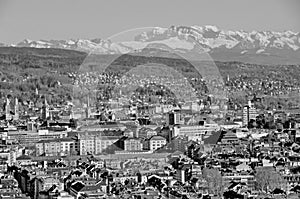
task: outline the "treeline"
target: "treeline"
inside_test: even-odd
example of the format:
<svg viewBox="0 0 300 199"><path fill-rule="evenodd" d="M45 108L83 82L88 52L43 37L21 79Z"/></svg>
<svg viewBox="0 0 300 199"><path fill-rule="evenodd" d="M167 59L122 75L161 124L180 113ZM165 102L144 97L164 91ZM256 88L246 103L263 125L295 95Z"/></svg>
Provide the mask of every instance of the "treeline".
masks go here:
<svg viewBox="0 0 300 199"><path fill-rule="evenodd" d="M17 48L9 47L0 47L0 99L0 106L2 106L4 99L7 95L11 95L20 99L20 101L28 101L26 100L39 101L38 96L35 96L36 88L41 95L52 96L47 98L53 102L63 102L68 99L70 100L72 93L72 87L69 85L71 81L66 74L76 71L86 56L86 53L68 50L54 49Z"/></svg>
<svg viewBox="0 0 300 199"><path fill-rule="evenodd" d="M88 54L76 51L59 49L16 48L12 47L0 47L0 91L2 96L12 93L25 99L30 99L37 88L40 93L51 95L54 101L63 101L63 98L69 99L72 95L72 91L71 80L68 74L77 71L85 59ZM292 85L300 84L300 69L299 65L291 65L285 66L281 65L271 66L255 64L249 64L238 62L215 62L225 82L229 76L232 81L240 81L251 84L253 78L263 78L272 81L288 81ZM106 72L120 73L120 77L135 66L151 63L161 64L172 68L185 76L188 80L194 78L201 78L201 74L188 61L174 55L162 57L155 56L149 57L142 54L136 55L123 55L119 57L107 68ZM292 106L299 101L288 99L280 99L279 104L278 101L263 104L267 107L280 106L284 108L286 106ZM240 92L232 94L232 104L244 105L246 92L242 93ZM205 89L201 81L189 81L193 88ZM99 59L95 59L97 64L105 63L110 55L101 55ZM212 63L202 62L204 68L208 70ZM169 95L169 93L165 94L157 93L159 95Z"/></svg>

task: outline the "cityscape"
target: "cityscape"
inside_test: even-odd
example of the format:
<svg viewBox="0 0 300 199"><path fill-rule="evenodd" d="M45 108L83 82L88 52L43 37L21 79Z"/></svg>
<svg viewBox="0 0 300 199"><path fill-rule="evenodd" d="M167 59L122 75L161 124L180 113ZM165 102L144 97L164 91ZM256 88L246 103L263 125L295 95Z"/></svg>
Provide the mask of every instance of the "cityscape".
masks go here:
<svg viewBox="0 0 300 199"><path fill-rule="evenodd" d="M3 33L0 38L0 74L0 199L96 199L100 198L113 199L253 199L300 199L300 33L293 30L237 30L211 25L171 25L162 27L132 28L104 39L87 39L87 35L79 39L68 39L62 38L41 39L34 37L17 42ZM70 6L58 3L55 7L59 16L60 10L57 6ZM70 16L74 17L79 13L70 11ZM51 19L56 24L64 23L57 20ZM35 2L38 9L43 5ZM47 34L44 29L40 34ZM131 13L138 18L139 14ZM163 15L158 9L158 15Z"/></svg>

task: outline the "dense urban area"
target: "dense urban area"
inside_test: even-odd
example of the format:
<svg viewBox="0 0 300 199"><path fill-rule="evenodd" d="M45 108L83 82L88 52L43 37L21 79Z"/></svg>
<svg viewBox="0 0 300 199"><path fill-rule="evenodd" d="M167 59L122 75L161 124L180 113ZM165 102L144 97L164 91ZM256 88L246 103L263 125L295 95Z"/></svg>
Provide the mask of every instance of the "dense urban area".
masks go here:
<svg viewBox="0 0 300 199"><path fill-rule="evenodd" d="M264 65L236 62L214 62L220 73L219 80L206 80L186 61L176 58L123 55L112 63L102 72L80 70L81 64L86 57L86 53L68 50L0 47L0 95L1 99L0 130L1 143L0 156L0 198L64 199L123 198L149 199L168 198L216 198L232 199L271 198L300 198L300 65ZM170 78L155 74L149 77L142 77L134 73L128 73L133 67L149 63L156 65L162 64L180 71L184 78ZM223 99L211 94L207 83L225 92ZM105 62L105 54L98 59Z"/></svg>

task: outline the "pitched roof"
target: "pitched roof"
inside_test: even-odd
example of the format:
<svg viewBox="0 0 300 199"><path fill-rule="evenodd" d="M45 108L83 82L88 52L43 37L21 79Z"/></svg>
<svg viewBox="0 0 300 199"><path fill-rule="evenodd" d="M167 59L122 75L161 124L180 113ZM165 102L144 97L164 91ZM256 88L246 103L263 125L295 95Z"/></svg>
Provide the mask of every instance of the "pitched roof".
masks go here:
<svg viewBox="0 0 300 199"><path fill-rule="evenodd" d="M30 156L24 155L19 156L21 157L16 158L16 160L31 160L32 158Z"/></svg>
<svg viewBox="0 0 300 199"><path fill-rule="evenodd" d="M55 138L53 139L41 140L36 143L44 143L59 142L73 142L75 141L71 138L67 137L65 138Z"/></svg>
<svg viewBox="0 0 300 199"><path fill-rule="evenodd" d="M208 138L204 139L204 144L217 144L220 140L222 136L222 132L220 131L216 131L218 132L213 132Z"/></svg>
<svg viewBox="0 0 300 199"><path fill-rule="evenodd" d="M100 186L98 185L88 185L86 186L85 186L80 190L81 192L88 191L95 191L100 190Z"/></svg>
<svg viewBox="0 0 300 199"><path fill-rule="evenodd" d="M165 140L167 139L162 136L156 135L153 136L149 139L152 140Z"/></svg>
<svg viewBox="0 0 300 199"><path fill-rule="evenodd" d="M176 150L178 151L173 152L171 155L172 156L176 156L185 154L183 152Z"/></svg>
<svg viewBox="0 0 300 199"><path fill-rule="evenodd" d="M76 182L75 184L71 185L71 188L75 190L77 192L81 191L85 185L80 182Z"/></svg>

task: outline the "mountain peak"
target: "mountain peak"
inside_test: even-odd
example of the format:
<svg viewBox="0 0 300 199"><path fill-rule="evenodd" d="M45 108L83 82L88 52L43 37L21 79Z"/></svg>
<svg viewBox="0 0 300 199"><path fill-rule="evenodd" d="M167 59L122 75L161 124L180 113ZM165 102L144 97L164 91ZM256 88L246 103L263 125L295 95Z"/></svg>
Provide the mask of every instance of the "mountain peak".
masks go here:
<svg viewBox="0 0 300 199"><path fill-rule="evenodd" d="M219 28L217 26L209 25L205 25L204 28L207 32L208 31L219 32Z"/></svg>
<svg viewBox="0 0 300 199"><path fill-rule="evenodd" d="M270 55L285 57L287 53L291 54L295 57L299 57L298 53L300 52L300 33L288 30L281 32L252 30L254 31L232 30L224 30L212 25L199 26L195 25L193 26L173 26L166 28L156 27L147 31L140 33L135 36L133 41L113 42L99 38L91 39L52 40L49 41L45 40L31 41L33 40L26 39L16 45L18 47L52 48L59 48L104 54L113 54L126 53L145 48L147 46L154 46L167 45L176 51L185 52L189 52L198 50L210 53L218 53L222 55L233 53L237 53L240 56L246 57L258 55L271 57Z"/></svg>

